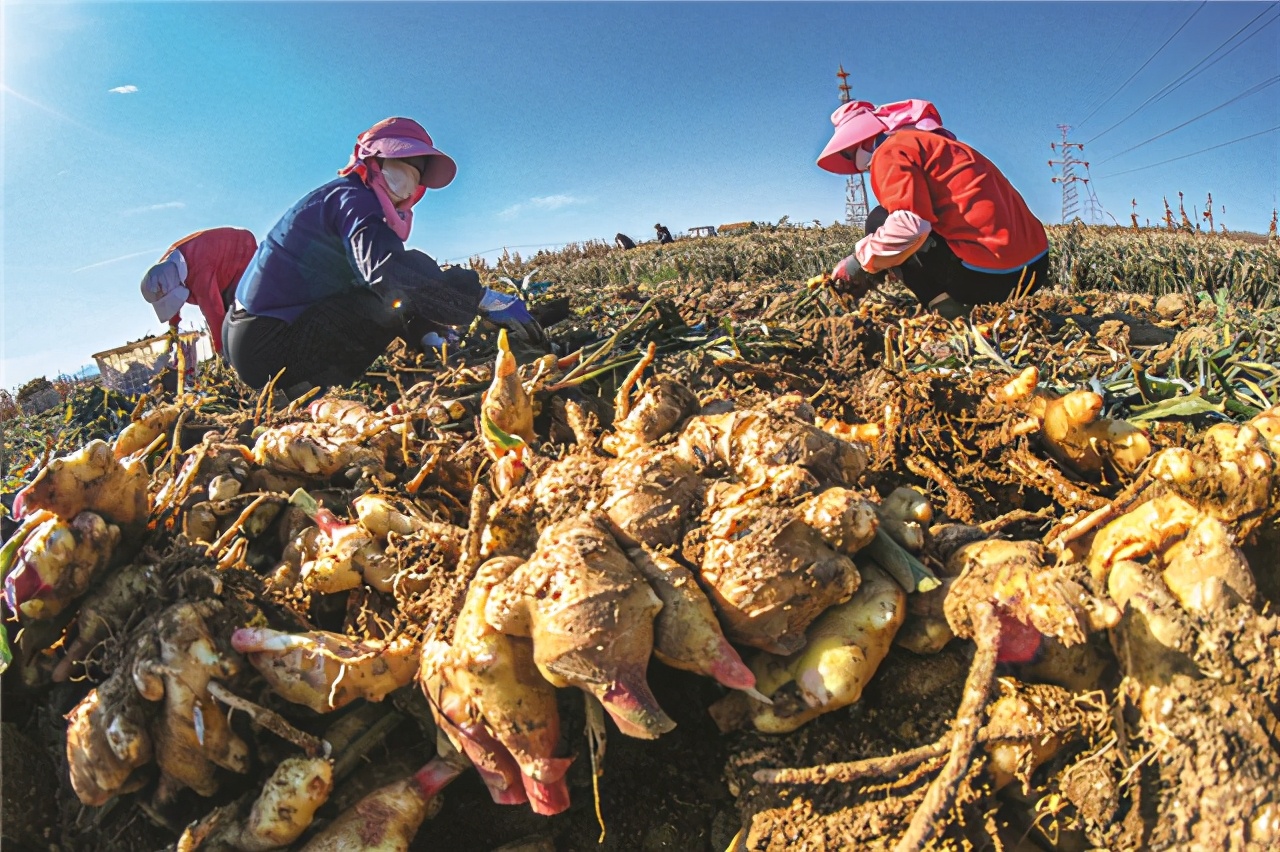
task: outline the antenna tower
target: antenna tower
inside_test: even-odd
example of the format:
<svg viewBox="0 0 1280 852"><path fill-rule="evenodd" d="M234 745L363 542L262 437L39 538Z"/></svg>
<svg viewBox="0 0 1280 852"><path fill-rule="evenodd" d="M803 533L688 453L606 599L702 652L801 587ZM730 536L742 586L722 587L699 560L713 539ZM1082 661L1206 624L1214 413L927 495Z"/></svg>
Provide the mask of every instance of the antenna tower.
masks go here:
<svg viewBox="0 0 1280 852"><path fill-rule="evenodd" d="M869 211L868 198L864 173L850 174L846 184L845 202L846 224L853 227L864 228ZM841 104L851 101L851 88L847 82L849 75L840 64L837 76L840 80L839 88Z"/></svg>
<svg viewBox="0 0 1280 852"><path fill-rule="evenodd" d="M1061 159L1049 159L1049 166L1061 166L1061 171L1050 180L1061 185L1062 195L1061 222L1065 224L1080 217L1080 197L1076 183L1084 183L1088 196L1088 214L1091 224L1095 215L1100 212L1100 204L1089 185L1089 179L1076 174L1075 166L1083 166L1088 173L1089 163L1078 158L1076 152L1083 153L1083 144L1068 141L1068 133L1071 128L1067 125L1057 125L1062 134L1062 142L1050 143L1051 150L1060 154Z"/></svg>

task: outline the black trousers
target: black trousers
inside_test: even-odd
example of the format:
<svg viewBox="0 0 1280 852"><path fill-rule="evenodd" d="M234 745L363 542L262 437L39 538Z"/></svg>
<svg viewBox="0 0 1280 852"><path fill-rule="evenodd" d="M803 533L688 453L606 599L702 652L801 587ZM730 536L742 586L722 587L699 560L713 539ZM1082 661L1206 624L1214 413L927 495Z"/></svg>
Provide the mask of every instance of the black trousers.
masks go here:
<svg viewBox="0 0 1280 852"><path fill-rule="evenodd" d="M304 382L321 387L349 384L359 379L395 338L403 336L415 342L421 337L411 337L414 331L379 297L368 289L359 289L314 304L291 323L276 318L252 315L237 309L229 313L224 323L223 342L225 355L243 382L254 388L262 388L282 368L285 372L276 384L282 391Z"/></svg>
<svg viewBox="0 0 1280 852"><path fill-rule="evenodd" d="M944 292L959 302L969 305L998 303L1007 300L1015 291L1025 295L1040 289L1046 281L1049 273L1048 254L1024 267L1007 273L980 272L965 267L945 240L934 233L923 247L897 268L905 286L926 306ZM883 206L877 206L868 215L865 226L866 233L871 233L883 225L890 213Z"/></svg>

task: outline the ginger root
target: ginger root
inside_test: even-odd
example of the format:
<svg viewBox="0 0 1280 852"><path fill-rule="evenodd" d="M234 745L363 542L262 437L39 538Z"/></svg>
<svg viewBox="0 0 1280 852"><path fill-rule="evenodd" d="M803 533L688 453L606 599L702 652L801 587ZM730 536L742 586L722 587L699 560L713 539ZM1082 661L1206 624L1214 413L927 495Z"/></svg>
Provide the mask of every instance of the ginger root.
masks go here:
<svg viewBox="0 0 1280 852"><path fill-rule="evenodd" d="M357 642L339 634L322 631L291 634L264 628L243 628L235 631L231 638L232 647L244 654L276 693L287 700L308 707L318 713L329 713L359 698L378 702L389 693L411 682L418 671L418 644L405 635L387 642L378 640Z"/></svg>
<svg viewBox="0 0 1280 852"><path fill-rule="evenodd" d="M450 644L432 640L424 645L418 678L441 728L458 748L470 756L477 767L498 766L505 755L492 755L486 747L490 738L506 751L519 767L521 786L534 811L544 815L558 814L569 807L569 794L564 775L572 760L554 755L560 739L559 715L553 687L539 674L529 640L503 635L485 621L485 609L494 586L511 575L522 562L516 557L502 557L484 562L472 580ZM492 737L468 736L478 721ZM505 776L494 801L508 801ZM489 782L498 773L481 774Z"/></svg>
<svg viewBox="0 0 1280 852"><path fill-rule="evenodd" d="M535 660L544 677L555 686L575 686L598 698L626 736L652 739L674 728L674 723L659 707L646 682L646 668L653 646L653 619L663 605L634 565L627 559L608 530L604 517L597 513L572 518L550 526L542 534L532 557L491 591L485 614L490 625L509 635L532 638Z"/></svg>
<svg viewBox="0 0 1280 852"><path fill-rule="evenodd" d="M293 756L282 761L268 779L245 820L234 829L228 842L242 852L264 852L289 846L312 824L316 810L327 801L333 787L332 763L328 759Z"/></svg>
<svg viewBox="0 0 1280 852"><path fill-rule="evenodd" d="M815 530L830 547L843 554L851 556L867 546L874 539L881 522L877 517L876 507L856 492L836 486L808 497L799 507L799 514L804 523Z"/></svg>
<svg viewBox="0 0 1280 852"><path fill-rule="evenodd" d="M689 388L669 377L659 376L650 382L637 402L614 425L614 431L603 438L601 444L605 451L621 458L640 447L653 442L674 429L687 418L698 413L701 406L696 396Z"/></svg>
<svg viewBox="0 0 1280 852"><path fill-rule="evenodd" d="M273 472L302 474L310 477L327 478L350 468L357 467L373 472L376 478L384 478L385 452L376 448L367 442L359 442L354 432L347 427L337 427L331 424L298 422L264 430L259 436L252 450L252 459Z"/></svg>
<svg viewBox="0 0 1280 852"><path fill-rule="evenodd" d="M146 448L159 436L172 430L182 409L176 404L166 404L153 409L142 417L126 426L113 443L113 454L116 459L121 459Z"/></svg>
<svg viewBox="0 0 1280 852"><path fill-rule="evenodd" d="M1041 636L1053 636L1069 646L1083 642L1088 632L1113 626L1120 614L1110 602L1094 598L1061 567L1046 567L1043 548L1035 542L989 539L964 545L957 549L948 561L948 573L956 576L945 598L944 609L947 620L956 635L965 638L973 636L971 606L984 601L996 605L1002 624L1000 660L1013 662L1028 662L1039 649Z"/></svg>
<svg viewBox="0 0 1280 852"><path fill-rule="evenodd" d="M850 598L860 582L858 569L849 557L832 549L815 528L805 523L798 511L773 506L737 505L714 511L706 528L707 540L699 574L718 614L728 639L774 653L789 654L804 646L806 627L827 608Z"/></svg>
<svg viewBox="0 0 1280 852"><path fill-rule="evenodd" d="M41 509L52 511L63 519L72 519L85 511L91 511L108 521L124 527L140 526L146 523L150 510L148 496L149 474L144 463L137 459L116 460L108 443L95 439L68 456L53 459L15 498L13 510L16 518Z"/></svg>
<svg viewBox="0 0 1280 852"><path fill-rule="evenodd" d="M92 512L84 511L68 524L57 517L51 517L31 532L19 549L12 570L4 579L4 595L10 608L28 619L46 619L56 616L85 592L96 575L108 564L120 539L120 530Z"/></svg>
<svg viewBox="0 0 1280 852"><path fill-rule="evenodd" d="M755 677L726 639L716 618L710 602L699 586L692 572L669 557L639 547L627 551L628 557L645 578L663 604L654 621L654 653L660 661L673 667L706 675L731 688L749 690L755 687Z"/></svg>
<svg viewBox="0 0 1280 852"><path fill-rule="evenodd" d="M1271 442L1252 424L1239 425L1223 423L1215 425L1206 430L1200 445L1194 449L1178 447L1164 450L1153 460L1150 473L1153 478L1162 481L1193 505L1232 525L1242 540L1248 539L1258 527L1276 512L1272 495L1280 482L1280 476ZM1270 416L1266 412L1258 418Z"/></svg>
<svg viewBox="0 0 1280 852"><path fill-rule="evenodd" d="M691 467L671 452L654 453L631 453L608 465L601 474L601 481L609 492L601 507L611 520L611 528L620 543L630 547L641 544L656 548L671 547L679 542L694 505L701 495L704 487L703 481Z"/></svg>
<svg viewBox="0 0 1280 852"><path fill-rule="evenodd" d="M145 785L150 778L142 769L151 763L154 750L149 728L153 710L139 695L127 671L119 670L94 689L67 714L66 755L71 785L80 801L87 806L101 806L115 796L131 792Z"/></svg>
<svg viewBox="0 0 1280 852"><path fill-rule="evenodd" d="M140 656L132 667L132 679L139 692L147 701L164 701L161 714L151 729L156 761L161 771L158 799L167 801L184 786L203 796L211 796L219 790L214 765L239 773L246 773L252 764L249 746L232 731L225 713L208 692L209 680L225 680L239 672L241 660L218 647L209 630L208 621L221 614L223 607L217 600L175 604L162 612L154 623L153 633L156 653Z"/></svg>
<svg viewBox="0 0 1280 852"><path fill-rule="evenodd" d="M933 518L933 508L927 498L916 489L901 486L896 488L882 501L877 510L881 528L897 542L909 551L918 552L924 548L926 531Z"/></svg>
<svg viewBox="0 0 1280 852"><path fill-rule="evenodd" d="M855 703L885 657L905 616L906 594L884 571L869 565L862 568L863 583L849 601L829 608L810 627L804 649L787 657L760 652L749 661L760 691L774 700L771 706L741 693L731 695L712 706L711 713L723 731L748 723L762 733L778 734L792 732L818 716Z"/></svg>
<svg viewBox="0 0 1280 852"><path fill-rule="evenodd" d="M158 567L147 564L129 564L113 572L81 602L77 614L75 639L68 643L66 654L53 672L53 680L60 683L68 678L74 665L82 661L91 650L110 635L121 632L129 619L139 609L139 602L159 589Z"/></svg>
<svg viewBox="0 0 1280 852"><path fill-rule="evenodd" d="M1023 410L1039 422L1041 439L1049 453L1084 476L1094 478L1100 476L1108 466L1129 475L1135 474L1151 454L1152 446L1145 432L1126 421L1100 417L1104 402L1102 397L1093 391L1080 389L1061 396L1047 390L1036 390L1040 372L1034 367L1028 367L1018 376L1004 384L987 389L987 396L994 403Z"/></svg>
<svg viewBox="0 0 1280 852"><path fill-rule="evenodd" d="M341 814L302 847L302 852L349 852L356 849L365 852L407 852L423 821L439 812L440 802L436 794L462 771L459 767L436 758L409 778L393 782L371 792Z"/></svg>
<svg viewBox="0 0 1280 852"><path fill-rule="evenodd" d="M752 485L768 485L777 497L795 496L816 486L852 486L866 467L866 455L861 446L840 439L811 424L776 411L750 409L692 417L681 431L677 444L677 453L700 473L719 466ZM793 470L798 467L813 479L806 488L794 480Z"/></svg>
<svg viewBox="0 0 1280 852"><path fill-rule="evenodd" d="M498 338L498 348L492 382L481 398L481 416L509 435L518 437L527 445L532 445L535 440L533 425L534 419L533 402L522 383L518 371L517 361L510 348L506 329L501 329ZM488 445L495 459L505 454Z"/></svg>

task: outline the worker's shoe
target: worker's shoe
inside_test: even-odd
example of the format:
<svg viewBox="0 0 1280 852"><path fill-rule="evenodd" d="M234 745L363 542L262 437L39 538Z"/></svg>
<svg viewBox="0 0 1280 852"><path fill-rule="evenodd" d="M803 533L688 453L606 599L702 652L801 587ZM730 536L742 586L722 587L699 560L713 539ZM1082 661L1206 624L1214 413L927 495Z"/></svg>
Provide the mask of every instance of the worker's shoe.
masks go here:
<svg viewBox="0 0 1280 852"><path fill-rule="evenodd" d="M952 320L963 317L967 318L972 310L972 306L961 302L947 295L930 303L929 309L948 320Z"/></svg>

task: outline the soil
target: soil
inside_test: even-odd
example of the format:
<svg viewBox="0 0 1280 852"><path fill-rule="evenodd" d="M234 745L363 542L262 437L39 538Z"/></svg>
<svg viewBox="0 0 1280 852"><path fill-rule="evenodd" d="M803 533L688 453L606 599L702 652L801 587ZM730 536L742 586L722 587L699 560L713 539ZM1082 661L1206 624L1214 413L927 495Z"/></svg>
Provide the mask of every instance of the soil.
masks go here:
<svg viewBox="0 0 1280 852"><path fill-rule="evenodd" d="M1122 417L1150 403L1123 374L1134 363L1154 376L1179 377L1221 337L1224 318L1202 311L1156 312L1151 300L1112 294L1040 294L1009 308L979 307L969 328L917 313L900 293L877 296L845 314L832 296L797 294L794 283L700 285L672 282L665 291L571 294L573 316L549 330L554 341L598 340L630 318L641 298L667 297L653 318L619 341L615 355L638 351L641 340L660 342L659 368L684 380L707 405L723 399L744 406L798 391L822 416L884 426L861 485L881 497L898 485L915 485L930 497L941 521L985 525L986 532L1021 539L1046 539L1097 508L1133 500L1140 481L1111 468L1089 476L1052 457L1035 435L1011 431L1015 418L989 404L985 391L1028 363L1039 366L1043 383L1065 390L1096 379L1124 389L1107 394L1107 415ZM931 849L1257 849L1280 842L1280 722L1280 627L1274 614L1280 583L1273 507L1244 552L1259 582L1259 600L1230 603L1188 619L1192 676L1139 684L1101 632L1087 648L1100 662L1090 683L1067 683L1066 667L1001 664L994 695L1021 695L1038 706L1057 740L1045 760L1030 761L1033 736L1012 737L1024 757L1022 778L998 788L984 745L958 780ZM974 656L974 643L958 639L930 657L894 647L856 703L783 736L719 731L705 710L725 692L713 681L651 662L649 684L678 727L654 742L626 738L610 725L597 817L580 692L560 690L564 752L577 758L567 775L573 802L568 812L549 818L492 803L477 775L468 772L444 792L442 809L418 832L414 850L817 850L893 848L946 761L945 752L900 770L846 782L777 784L756 780L757 770L842 764L927 747L950 734ZM249 792L287 747L236 715L232 724L259 749L253 779L227 776L221 793L206 802L189 795L164 814L144 807L145 790L98 809L80 807L68 785L62 717L94 684L48 684L46 654L30 668L15 664L4 679L5 811L49 820L47 794L36 780L29 790L10 787L10 754L21 755L23 776L58 779L58 816L43 838L5 826L4 843L13 849L164 849L187 821ZM442 458L416 496L432 514L468 526L468 492L490 464L470 437L476 396L488 375L455 363L447 369L405 350L377 365L355 392L370 401L463 399L467 414L438 431L420 423ZM428 590L407 606L366 591L338 601L259 597L272 623L386 635L402 629L448 635L469 574L439 566ZM410 773L431 756L434 733L422 696L411 686L384 703L404 716L316 816L322 824L365 790ZM218 408L184 425L212 430L264 414L252 393L228 383ZM1233 417L1220 405L1217 411L1164 420L1151 429L1155 446L1194 446L1203 427ZM247 673L232 683L238 693L284 714L299 728L321 735L333 721L283 706ZM610 423L614 390L635 357L574 392L585 406ZM152 554L172 571L214 566L189 550L167 550L152 540ZM254 542L252 562L261 572L271 567L281 546L272 529ZM426 462L426 452L388 467L404 483ZM489 351L482 335L460 354L481 366ZM538 425L544 435L555 412L547 405ZM111 664L108 656L90 674L99 681ZM732 337L721 333L721 319L734 323ZM630 304L620 321L607 313ZM159 539L177 531L162 522Z"/></svg>

